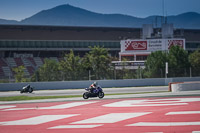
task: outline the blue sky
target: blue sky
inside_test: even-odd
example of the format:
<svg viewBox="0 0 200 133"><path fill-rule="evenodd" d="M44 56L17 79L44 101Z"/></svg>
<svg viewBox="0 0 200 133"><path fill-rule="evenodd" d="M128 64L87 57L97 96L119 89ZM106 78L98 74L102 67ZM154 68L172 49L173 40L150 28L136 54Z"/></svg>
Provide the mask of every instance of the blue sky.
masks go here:
<svg viewBox="0 0 200 133"><path fill-rule="evenodd" d="M200 13L200 0L4 0L0 0L0 18L4 19L15 20L21 20L31 16L40 11L52 8L56 6L64 4L68 4L85 9L98 13L109 14L117 13L129 15L137 17L141 17L143 18L152 15L162 15L163 13L162 3L164 2L165 7L164 14L171 15L175 15L187 12L196 12Z"/></svg>

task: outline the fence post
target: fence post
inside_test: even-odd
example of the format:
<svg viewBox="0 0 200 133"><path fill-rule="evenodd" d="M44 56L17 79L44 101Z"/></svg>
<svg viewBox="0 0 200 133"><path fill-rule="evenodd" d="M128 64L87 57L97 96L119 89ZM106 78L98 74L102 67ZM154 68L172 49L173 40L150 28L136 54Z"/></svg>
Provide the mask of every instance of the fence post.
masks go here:
<svg viewBox="0 0 200 133"><path fill-rule="evenodd" d="M91 71L89 69L89 82L91 79Z"/></svg>

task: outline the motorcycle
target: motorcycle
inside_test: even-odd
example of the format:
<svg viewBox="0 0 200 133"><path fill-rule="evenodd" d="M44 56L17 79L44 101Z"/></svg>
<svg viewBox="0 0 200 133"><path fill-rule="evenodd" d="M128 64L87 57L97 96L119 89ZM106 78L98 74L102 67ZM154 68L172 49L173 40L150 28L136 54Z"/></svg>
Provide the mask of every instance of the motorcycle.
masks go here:
<svg viewBox="0 0 200 133"><path fill-rule="evenodd" d="M90 98L91 97L99 97L100 99L104 97L104 93L101 87L99 85L97 88L92 91L94 92L91 92L91 89L87 88L84 89L88 92L83 93L83 98L86 99Z"/></svg>
<svg viewBox="0 0 200 133"><path fill-rule="evenodd" d="M31 87L26 86L24 87L20 90L20 93L32 93L33 91L33 87L29 86Z"/></svg>

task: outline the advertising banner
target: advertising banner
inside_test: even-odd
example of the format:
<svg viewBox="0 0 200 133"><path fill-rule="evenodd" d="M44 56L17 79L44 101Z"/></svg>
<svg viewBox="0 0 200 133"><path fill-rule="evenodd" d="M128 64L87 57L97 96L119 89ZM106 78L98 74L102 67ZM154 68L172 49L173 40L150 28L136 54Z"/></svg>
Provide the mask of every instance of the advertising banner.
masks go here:
<svg viewBox="0 0 200 133"><path fill-rule="evenodd" d="M183 48L184 50L185 48L185 39L148 39L146 40L122 40L121 43L121 52L132 52L130 51L137 52L148 52L161 51L168 50L173 46L177 46L177 45Z"/></svg>
<svg viewBox="0 0 200 133"><path fill-rule="evenodd" d="M152 40L148 40L148 51L161 51L164 49L163 45L164 47L162 39L150 39Z"/></svg>
<svg viewBox="0 0 200 133"><path fill-rule="evenodd" d="M125 51L127 51L132 50L130 51L135 50L147 50L147 41L125 41Z"/></svg>
<svg viewBox="0 0 200 133"><path fill-rule="evenodd" d="M168 41L168 49L169 49L173 46L179 46L184 49L185 49L184 45L185 47L185 43L183 39L179 40L171 39L169 40Z"/></svg>

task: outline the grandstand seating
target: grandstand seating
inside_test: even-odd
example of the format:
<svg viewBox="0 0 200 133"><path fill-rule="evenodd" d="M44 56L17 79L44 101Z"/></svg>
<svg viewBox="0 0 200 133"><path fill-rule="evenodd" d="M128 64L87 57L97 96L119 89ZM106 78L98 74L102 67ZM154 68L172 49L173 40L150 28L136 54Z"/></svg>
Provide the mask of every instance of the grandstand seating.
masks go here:
<svg viewBox="0 0 200 133"><path fill-rule="evenodd" d="M15 67L17 67L17 65L14 59L15 58L6 58L6 59L8 66Z"/></svg>
<svg viewBox="0 0 200 133"><path fill-rule="evenodd" d="M20 58L14 58L15 61L17 66L19 66L23 65L22 59Z"/></svg>
<svg viewBox="0 0 200 133"><path fill-rule="evenodd" d="M30 76L30 74L27 68L28 67L25 67L24 72L25 76Z"/></svg>
<svg viewBox="0 0 200 133"><path fill-rule="evenodd" d="M44 64L44 58L38 57L18 57L16 58L0 58L0 78L5 77L9 77L14 75L12 69L13 68L20 66L24 66L25 68L24 73L26 74L24 75L28 77L34 74L34 72L36 69ZM56 60L54 61L59 62L59 59L56 57L51 57L48 59Z"/></svg>
<svg viewBox="0 0 200 133"><path fill-rule="evenodd" d="M40 57L36 57L35 56L34 61L36 64L36 68L38 65L38 67L44 64L43 63L43 62L41 58Z"/></svg>
<svg viewBox="0 0 200 133"><path fill-rule="evenodd" d="M25 67L30 66L31 66L31 62L27 59L26 58L22 58L23 64Z"/></svg>
<svg viewBox="0 0 200 133"><path fill-rule="evenodd" d="M33 75L34 73L34 68L30 66L28 66L26 67L30 75Z"/></svg>
<svg viewBox="0 0 200 133"><path fill-rule="evenodd" d="M48 59L55 60L57 62L59 62L58 58L56 57L51 57Z"/></svg>
<svg viewBox="0 0 200 133"><path fill-rule="evenodd" d="M3 67L7 67L8 66L4 58L0 58L0 77L2 77L6 76L4 71L3 68Z"/></svg>
<svg viewBox="0 0 200 133"><path fill-rule="evenodd" d="M1 66L0 68L0 77L4 77L5 76L3 70Z"/></svg>
<svg viewBox="0 0 200 133"><path fill-rule="evenodd" d="M8 77L13 75L10 67L8 66L3 66L2 69L4 73L4 75Z"/></svg>
<svg viewBox="0 0 200 133"><path fill-rule="evenodd" d="M5 58L0 58L0 66L7 66L7 64L4 59Z"/></svg>
<svg viewBox="0 0 200 133"><path fill-rule="evenodd" d="M30 57L26 58L26 59L30 61L30 62L33 66L37 66L36 63L33 58Z"/></svg>

